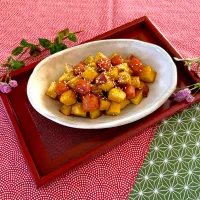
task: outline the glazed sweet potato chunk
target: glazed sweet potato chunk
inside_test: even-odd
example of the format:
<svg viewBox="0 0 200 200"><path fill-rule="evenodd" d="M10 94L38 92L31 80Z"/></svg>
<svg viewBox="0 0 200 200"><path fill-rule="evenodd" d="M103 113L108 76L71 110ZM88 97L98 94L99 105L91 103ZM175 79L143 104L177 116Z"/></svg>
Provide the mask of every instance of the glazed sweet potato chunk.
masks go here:
<svg viewBox="0 0 200 200"><path fill-rule="evenodd" d="M80 73L84 72L85 68L85 64L82 62L77 65L73 67L73 71L75 75L82 74Z"/></svg>
<svg viewBox="0 0 200 200"><path fill-rule="evenodd" d="M99 71L109 71L111 67L111 61L109 59L105 58L98 60L97 63L97 67Z"/></svg>
<svg viewBox="0 0 200 200"><path fill-rule="evenodd" d="M100 109L101 111L108 110L110 106L111 102L108 100L104 99L100 99Z"/></svg>
<svg viewBox="0 0 200 200"><path fill-rule="evenodd" d="M60 102L61 102L67 106L69 106L75 103L76 103L77 99L76 98L76 93L74 91L70 89L70 90L67 91L63 93L62 94L60 98Z"/></svg>
<svg viewBox="0 0 200 200"><path fill-rule="evenodd" d="M57 95L61 95L62 93L67 91L68 89L69 91L69 87L65 81L59 81L56 85L56 91Z"/></svg>
<svg viewBox="0 0 200 200"><path fill-rule="evenodd" d="M83 79L81 79L77 81L74 87L74 90L80 94L84 95L85 94L89 93L91 89L91 87L90 83Z"/></svg>
<svg viewBox="0 0 200 200"><path fill-rule="evenodd" d="M126 96L126 94L122 89L118 88L112 88L108 93L108 99L112 101L120 103L125 100Z"/></svg>
<svg viewBox="0 0 200 200"><path fill-rule="evenodd" d="M119 115L120 113L120 103L114 102L112 102L109 108L106 112L107 115Z"/></svg>
<svg viewBox="0 0 200 200"><path fill-rule="evenodd" d="M46 96L47 95L52 98L55 99L57 95L56 90L56 85L57 85L55 81L53 82L52 82L46 92Z"/></svg>
<svg viewBox="0 0 200 200"><path fill-rule="evenodd" d="M82 103L74 103L76 104L72 105L71 114L76 115L74 116L86 117L87 113L87 112L84 111L82 105Z"/></svg>
<svg viewBox="0 0 200 200"><path fill-rule="evenodd" d="M99 101L97 96L93 94L89 93L91 94L87 94L82 97L82 101L83 109L85 112L89 112L94 111L98 109L99 109Z"/></svg>
<svg viewBox="0 0 200 200"><path fill-rule="evenodd" d="M114 55L116 56L112 57L111 62L113 66L115 66L123 63L124 61L120 55Z"/></svg>
<svg viewBox="0 0 200 200"><path fill-rule="evenodd" d="M70 116L71 112L72 106L68 106L64 105L60 108L60 110L63 114L68 116L69 114Z"/></svg>
<svg viewBox="0 0 200 200"><path fill-rule="evenodd" d="M135 87L132 85L125 85L124 88L124 92L126 93L126 97L127 99L131 99L135 97Z"/></svg>
<svg viewBox="0 0 200 200"><path fill-rule="evenodd" d="M132 101L130 102L134 104L137 105L142 101L143 95L142 96L143 91L141 90L136 90L136 94L134 98L129 100Z"/></svg>
<svg viewBox="0 0 200 200"><path fill-rule="evenodd" d="M142 70L143 69L142 64L139 59L138 59L134 57L134 58L131 59L128 63L129 66L132 70L135 75L139 75L139 74Z"/></svg>
<svg viewBox="0 0 200 200"><path fill-rule="evenodd" d="M95 119L99 117L100 117L101 113L101 111L100 110L97 110L89 112L89 115L91 119Z"/></svg>
<svg viewBox="0 0 200 200"><path fill-rule="evenodd" d="M154 82L156 76L156 72L150 67L152 66L147 66L143 67L143 69L139 72L139 76L140 80L144 81L145 82L150 83Z"/></svg>

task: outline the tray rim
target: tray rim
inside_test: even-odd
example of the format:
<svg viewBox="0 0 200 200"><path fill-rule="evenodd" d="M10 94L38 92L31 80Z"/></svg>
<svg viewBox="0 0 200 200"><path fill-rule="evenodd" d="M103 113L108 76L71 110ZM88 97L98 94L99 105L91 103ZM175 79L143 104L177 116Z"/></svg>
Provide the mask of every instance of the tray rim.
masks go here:
<svg viewBox="0 0 200 200"><path fill-rule="evenodd" d="M95 154L104 151L105 148L111 144L114 145L118 144L126 139L130 137L135 133L141 131L139 127L138 127L133 131L130 129L117 136L109 141L106 142L89 152L80 157L75 159L75 161L63 165L59 168L44 176L40 177L39 173L24 140L19 127L16 116L12 110L12 106L7 95L1 94L2 101L9 117L8 117L13 126L16 133L18 142L22 152L23 153L29 169L32 177L37 187L42 185L62 174L68 170L66 169L72 169L78 162L79 164L83 161ZM176 51L169 41L167 40L150 20L147 16L145 16L140 18L109 31L84 42L84 43L102 38L107 37L114 34L127 28L143 22L150 26L159 38L161 38L161 41L170 48L171 52L177 57L181 58L180 54ZM180 102L182 103L177 104L174 114L179 111L190 106L199 100L200 100L200 94L198 94L194 102L190 103ZM21 74L34 68L39 61L38 61L31 64L12 73L12 76L16 76ZM156 118L160 113L156 114L158 115L152 117L142 128L142 130L156 123L157 123ZM172 115L168 108L165 113L160 114L164 116L161 118L165 118ZM192 71L188 73L194 82L198 82Z"/></svg>

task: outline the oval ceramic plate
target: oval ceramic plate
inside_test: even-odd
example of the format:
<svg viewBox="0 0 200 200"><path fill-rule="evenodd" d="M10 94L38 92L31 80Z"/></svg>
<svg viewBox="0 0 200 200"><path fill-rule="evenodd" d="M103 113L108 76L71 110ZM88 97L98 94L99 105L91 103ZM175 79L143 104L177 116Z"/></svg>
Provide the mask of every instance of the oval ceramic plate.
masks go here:
<svg viewBox="0 0 200 200"><path fill-rule="evenodd" d="M90 129L95 129L115 127L130 123L140 119L150 114L160 107L170 96L176 88L177 80L177 73L176 66L167 52L158 46L148 43L130 39L113 39L111 40L104 40L92 42L73 47L50 56L39 63L35 68L28 82L27 89L28 98L33 107L42 115L51 120L63 125L75 128ZM140 59L144 65L150 65L157 73L156 79L154 83L149 84L149 94L147 98L144 98L142 102L137 106L130 104L121 111L120 115L116 116L109 116L103 115L97 119L93 119L71 116L66 116L58 111L62 104L45 95L47 89L52 81L56 81L60 75L64 72L64 66L66 63L74 65L78 64L82 60L83 60L89 55L95 56L99 52L101 52L107 56L111 56L115 52L125 58L130 52Z"/></svg>

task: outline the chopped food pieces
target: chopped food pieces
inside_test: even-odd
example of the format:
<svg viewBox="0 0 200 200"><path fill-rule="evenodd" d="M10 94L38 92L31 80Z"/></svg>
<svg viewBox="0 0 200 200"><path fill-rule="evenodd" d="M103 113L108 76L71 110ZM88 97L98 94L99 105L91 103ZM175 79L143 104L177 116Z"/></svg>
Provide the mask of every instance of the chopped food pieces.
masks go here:
<svg viewBox="0 0 200 200"><path fill-rule="evenodd" d="M109 58L99 51L94 58L91 54L84 60L78 62L75 66L68 64L65 65L63 69L64 73L58 77L57 81L51 82L46 91L46 95L64 104L59 108L62 114L67 116L72 115L80 117L88 117L94 120L104 114L109 115L119 115L123 109L131 104L138 105L142 100L148 96L150 89L148 83L154 83L157 73L151 66L145 66L139 58L131 54L124 58L114 52Z"/></svg>

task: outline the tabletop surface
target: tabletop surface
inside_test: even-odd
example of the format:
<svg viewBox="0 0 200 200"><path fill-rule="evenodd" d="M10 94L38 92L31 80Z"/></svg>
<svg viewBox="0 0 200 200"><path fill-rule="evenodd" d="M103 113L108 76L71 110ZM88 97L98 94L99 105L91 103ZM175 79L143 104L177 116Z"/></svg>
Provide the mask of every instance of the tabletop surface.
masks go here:
<svg viewBox="0 0 200 200"><path fill-rule="evenodd" d="M158 1L148 0L141 1L131 0L124 1L120 0L104 0L100 1L96 0L92 1L83 0L80 2L76 0L72 1L53 0L49 1L42 0L30 1L15 0L15 1L1 0L0 9L0 48L0 61L3 61L18 44L23 37L34 44L39 37L53 39L55 35L58 31L68 27L73 31L85 30L77 36L79 40L77 44L93 37L143 16L147 15L158 28L183 57L199 57L199 52L200 36L199 32L200 22L200 0L176 0L172 1L168 0L162 0ZM89 161L85 164L52 181L43 187L36 189L33 182L24 159L17 142L14 131L1 100L0 101L0 175L1 179L0 184L0 199L121 199L162 199L163 196L151 196L151 191L155 191L156 186L154 185L148 190L141 189L146 183L143 178L148 169L154 171L148 164L151 160L158 161L159 155L155 154L155 144L160 145L159 132L163 124L153 126L145 130L140 134L131 138L95 159ZM198 199L200 191L198 186L192 193L181 192L181 199ZM190 136L195 140L198 162L199 163L199 123L195 128L195 137ZM198 120L199 104L196 104L185 116L196 115ZM170 138L169 131L177 125L171 122L166 131L166 137L169 136L166 140ZM193 178L194 184L199 183L199 164L193 171L198 175L197 179ZM177 179L179 185L182 184L187 190L190 186ZM177 199L179 196L166 196L165 198ZM160 183L164 187L168 183L159 182L158 187ZM48 54L43 54L40 59L46 57ZM158 156L155 160L150 156ZM155 179L151 179L154 183L158 183ZM178 139L174 144L178 146ZM180 116L176 114L175 119ZM165 155L164 148L162 155ZM156 166L161 167L158 163Z"/></svg>

